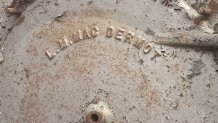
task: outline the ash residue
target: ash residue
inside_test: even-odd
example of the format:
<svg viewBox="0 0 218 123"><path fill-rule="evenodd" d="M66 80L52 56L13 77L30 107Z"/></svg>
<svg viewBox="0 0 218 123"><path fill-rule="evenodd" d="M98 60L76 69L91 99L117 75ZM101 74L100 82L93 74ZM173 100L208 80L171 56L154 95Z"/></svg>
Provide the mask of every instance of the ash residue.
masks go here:
<svg viewBox="0 0 218 123"><path fill-rule="evenodd" d="M201 74L201 69L205 67L205 64L201 61L203 60L197 60L199 61L195 61L191 64L192 66L191 70L190 68L191 74L188 75L189 80L190 79L193 78L193 77L198 75Z"/></svg>

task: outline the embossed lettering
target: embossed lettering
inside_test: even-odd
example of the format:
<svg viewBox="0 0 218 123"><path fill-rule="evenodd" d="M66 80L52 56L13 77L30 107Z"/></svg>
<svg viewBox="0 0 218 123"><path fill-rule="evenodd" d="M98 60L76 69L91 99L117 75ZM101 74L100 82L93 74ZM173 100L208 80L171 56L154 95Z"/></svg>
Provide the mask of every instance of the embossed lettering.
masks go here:
<svg viewBox="0 0 218 123"><path fill-rule="evenodd" d="M80 29L75 33L73 33L73 38L75 42L77 42L83 39L81 30Z"/></svg>
<svg viewBox="0 0 218 123"><path fill-rule="evenodd" d="M46 54L51 61L56 55L56 53L52 54L51 54L47 49Z"/></svg>
<svg viewBox="0 0 218 123"><path fill-rule="evenodd" d="M132 38L133 40L134 34L134 33L129 31L126 36L124 41L130 43L131 43Z"/></svg>
<svg viewBox="0 0 218 123"><path fill-rule="evenodd" d="M111 26L107 28L106 37L112 37L113 36L114 28L115 27Z"/></svg>
<svg viewBox="0 0 218 123"><path fill-rule="evenodd" d="M65 37L64 36L64 40L59 40L59 44L61 49L62 50L68 47L69 45L68 39Z"/></svg>
<svg viewBox="0 0 218 123"><path fill-rule="evenodd" d="M144 39L139 36L138 38L133 45L137 48L140 49L143 45L145 41L145 39Z"/></svg>
<svg viewBox="0 0 218 123"><path fill-rule="evenodd" d="M115 35L115 39L120 40L122 40L123 36L125 30L123 29L119 29L117 32L116 37Z"/></svg>
<svg viewBox="0 0 218 123"><path fill-rule="evenodd" d="M122 28L117 30L112 26L108 26L106 32L106 37L110 38L112 37L116 39L117 40L123 41L134 46L138 49L142 49L145 54L149 53L153 48L151 44L150 43L146 43L147 41L139 36L134 34L133 32L126 30ZM58 41L60 48L57 49L53 51L55 52L51 52L47 50L45 53L51 61L58 53L65 49L77 42L87 39L94 38L98 36L100 32L99 33L99 29L97 26L89 28L87 27L83 29L79 29L73 33L72 34L69 39L65 37L61 40ZM155 48L154 49L155 51Z"/></svg>
<svg viewBox="0 0 218 123"><path fill-rule="evenodd" d="M86 39L91 38L91 34L89 34L88 29L89 28L85 28L83 31L83 38Z"/></svg>
<svg viewBox="0 0 218 123"><path fill-rule="evenodd" d="M151 44L144 44L143 47L143 51L145 54L149 53L152 49L152 48Z"/></svg>
<svg viewBox="0 0 218 123"><path fill-rule="evenodd" d="M91 29L91 33L92 37L97 37L97 36L99 33L99 28L97 27L95 27Z"/></svg>

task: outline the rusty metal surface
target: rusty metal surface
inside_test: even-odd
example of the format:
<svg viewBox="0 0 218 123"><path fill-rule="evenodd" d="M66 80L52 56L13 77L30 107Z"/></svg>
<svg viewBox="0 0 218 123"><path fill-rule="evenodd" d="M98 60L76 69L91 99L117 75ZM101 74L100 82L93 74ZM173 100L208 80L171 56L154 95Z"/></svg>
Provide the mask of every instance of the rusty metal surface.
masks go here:
<svg viewBox="0 0 218 123"><path fill-rule="evenodd" d="M56 0L52 1L46 0L37 0L29 6L23 14L25 18L22 23L16 25L7 37L4 48L5 61L0 66L0 123L77 123L84 122L87 107L97 98L101 101L106 102L113 113L114 118L114 122L121 123L186 123L216 123L218 120L218 89L217 66L212 52L208 50L204 50L200 48L163 46L153 43L153 38L151 31L157 33L159 32L163 33L190 30L194 25L190 20L185 17L185 13L181 11L176 11L152 0L104 0L98 1L76 0ZM10 26L12 16L8 17L2 12L0 17ZM1 0L2 11L11 1L6 2ZM135 44L142 40L146 41L142 47ZM132 33L134 36L129 44L128 38ZM107 29L112 29L114 33L109 33ZM146 49L148 45L151 46L151 50ZM7 27L1 32L7 32ZM75 36L78 36L77 42Z"/></svg>

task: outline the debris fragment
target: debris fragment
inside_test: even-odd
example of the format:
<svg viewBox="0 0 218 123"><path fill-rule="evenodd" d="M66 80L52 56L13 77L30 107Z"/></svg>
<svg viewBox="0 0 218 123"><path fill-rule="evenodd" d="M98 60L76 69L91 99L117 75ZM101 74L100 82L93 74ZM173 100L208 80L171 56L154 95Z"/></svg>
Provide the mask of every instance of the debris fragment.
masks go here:
<svg viewBox="0 0 218 123"><path fill-rule="evenodd" d="M155 34L156 33L149 28L146 28L148 29L144 32L148 35L154 36Z"/></svg>
<svg viewBox="0 0 218 123"><path fill-rule="evenodd" d="M172 6L172 1L174 0L162 0L162 4L166 6Z"/></svg>
<svg viewBox="0 0 218 123"><path fill-rule="evenodd" d="M205 67L205 64L203 63L201 59L197 61L194 61L192 64L192 68L190 70L192 73L188 75L189 80L190 79L193 78L193 77L198 75L201 74L201 69Z"/></svg>
<svg viewBox="0 0 218 123"><path fill-rule="evenodd" d="M90 5L94 2L91 0L92 1L88 1L87 4Z"/></svg>
<svg viewBox="0 0 218 123"><path fill-rule="evenodd" d="M120 2L120 0L116 0L116 4L119 4Z"/></svg>
<svg viewBox="0 0 218 123"><path fill-rule="evenodd" d="M17 8L14 7L12 8L9 7L5 9L5 12L9 14L17 15L21 14L21 10L20 12Z"/></svg>
<svg viewBox="0 0 218 123"><path fill-rule="evenodd" d="M63 13L59 15L54 18L55 21L60 22L63 17L67 15L67 11L64 11Z"/></svg>
<svg viewBox="0 0 218 123"><path fill-rule="evenodd" d="M177 46L179 47L184 46L188 47L186 46L206 47L204 48L208 47L216 49L218 49L218 35L204 33L200 33L195 31L191 31L187 32L182 32L170 33L160 34L160 33L155 35L155 38L154 43L164 45L173 46Z"/></svg>
<svg viewBox="0 0 218 123"><path fill-rule="evenodd" d="M212 15L212 11L208 6L204 6L206 7L199 8L198 12L203 15L207 17L211 16Z"/></svg>
<svg viewBox="0 0 218 123"><path fill-rule="evenodd" d="M10 6L8 6L5 10L6 13L16 15L21 15L24 10L26 9L27 5L35 1L36 0L13 0Z"/></svg>
<svg viewBox="0 0 218 123"><path fill-rule="evenodd" d="M186 1L182 0L177 0L178 4L177 5L185 10L191 20L192 19L195 23L199 24L204 32L212 34L214 33L214 30L211 28L210 27L208 23L205 19L205 16L197 12L197 10L196 10L189 5ZM204 10L207 8L204 8L203 13L207 14L205 13L209 14L209 10L207 9L208 10Z"/></svg>
<svg viewBox="0 0 218 123"><path fill-rule="evenodd" d="M26 77L29 78L30 74L30 70L28 68L24 68L25 74L26 72Z"/></svg>
<svg viewBox="0 0 218 123"><path fill-rule="evenodd" d="M139 62L140 65L143 65L144 61L143 59L140 59Z"/></svg>
<svg viewBox="0 0 218 123"><path fill-rule="evenodd" d="M212 10L207 4L207 2L202 2L204 1L200 2L197 2L191 5L193 8L194 9L202 16L200 16L194 19L194 23L200 25L201 25L202 21L207 21L210 17L212 14Z"/></svg>

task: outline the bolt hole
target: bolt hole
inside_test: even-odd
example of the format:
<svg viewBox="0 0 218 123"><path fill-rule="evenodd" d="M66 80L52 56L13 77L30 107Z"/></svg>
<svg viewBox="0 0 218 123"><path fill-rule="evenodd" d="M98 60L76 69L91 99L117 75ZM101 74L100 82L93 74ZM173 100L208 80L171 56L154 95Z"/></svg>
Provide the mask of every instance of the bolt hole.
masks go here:
<svg viewBox="0 0 218 123"><path fill-rule="evenodd" d="M98 122L99 118L97 114L92 114L91 116L91 120L94 122Z"/></svg>

